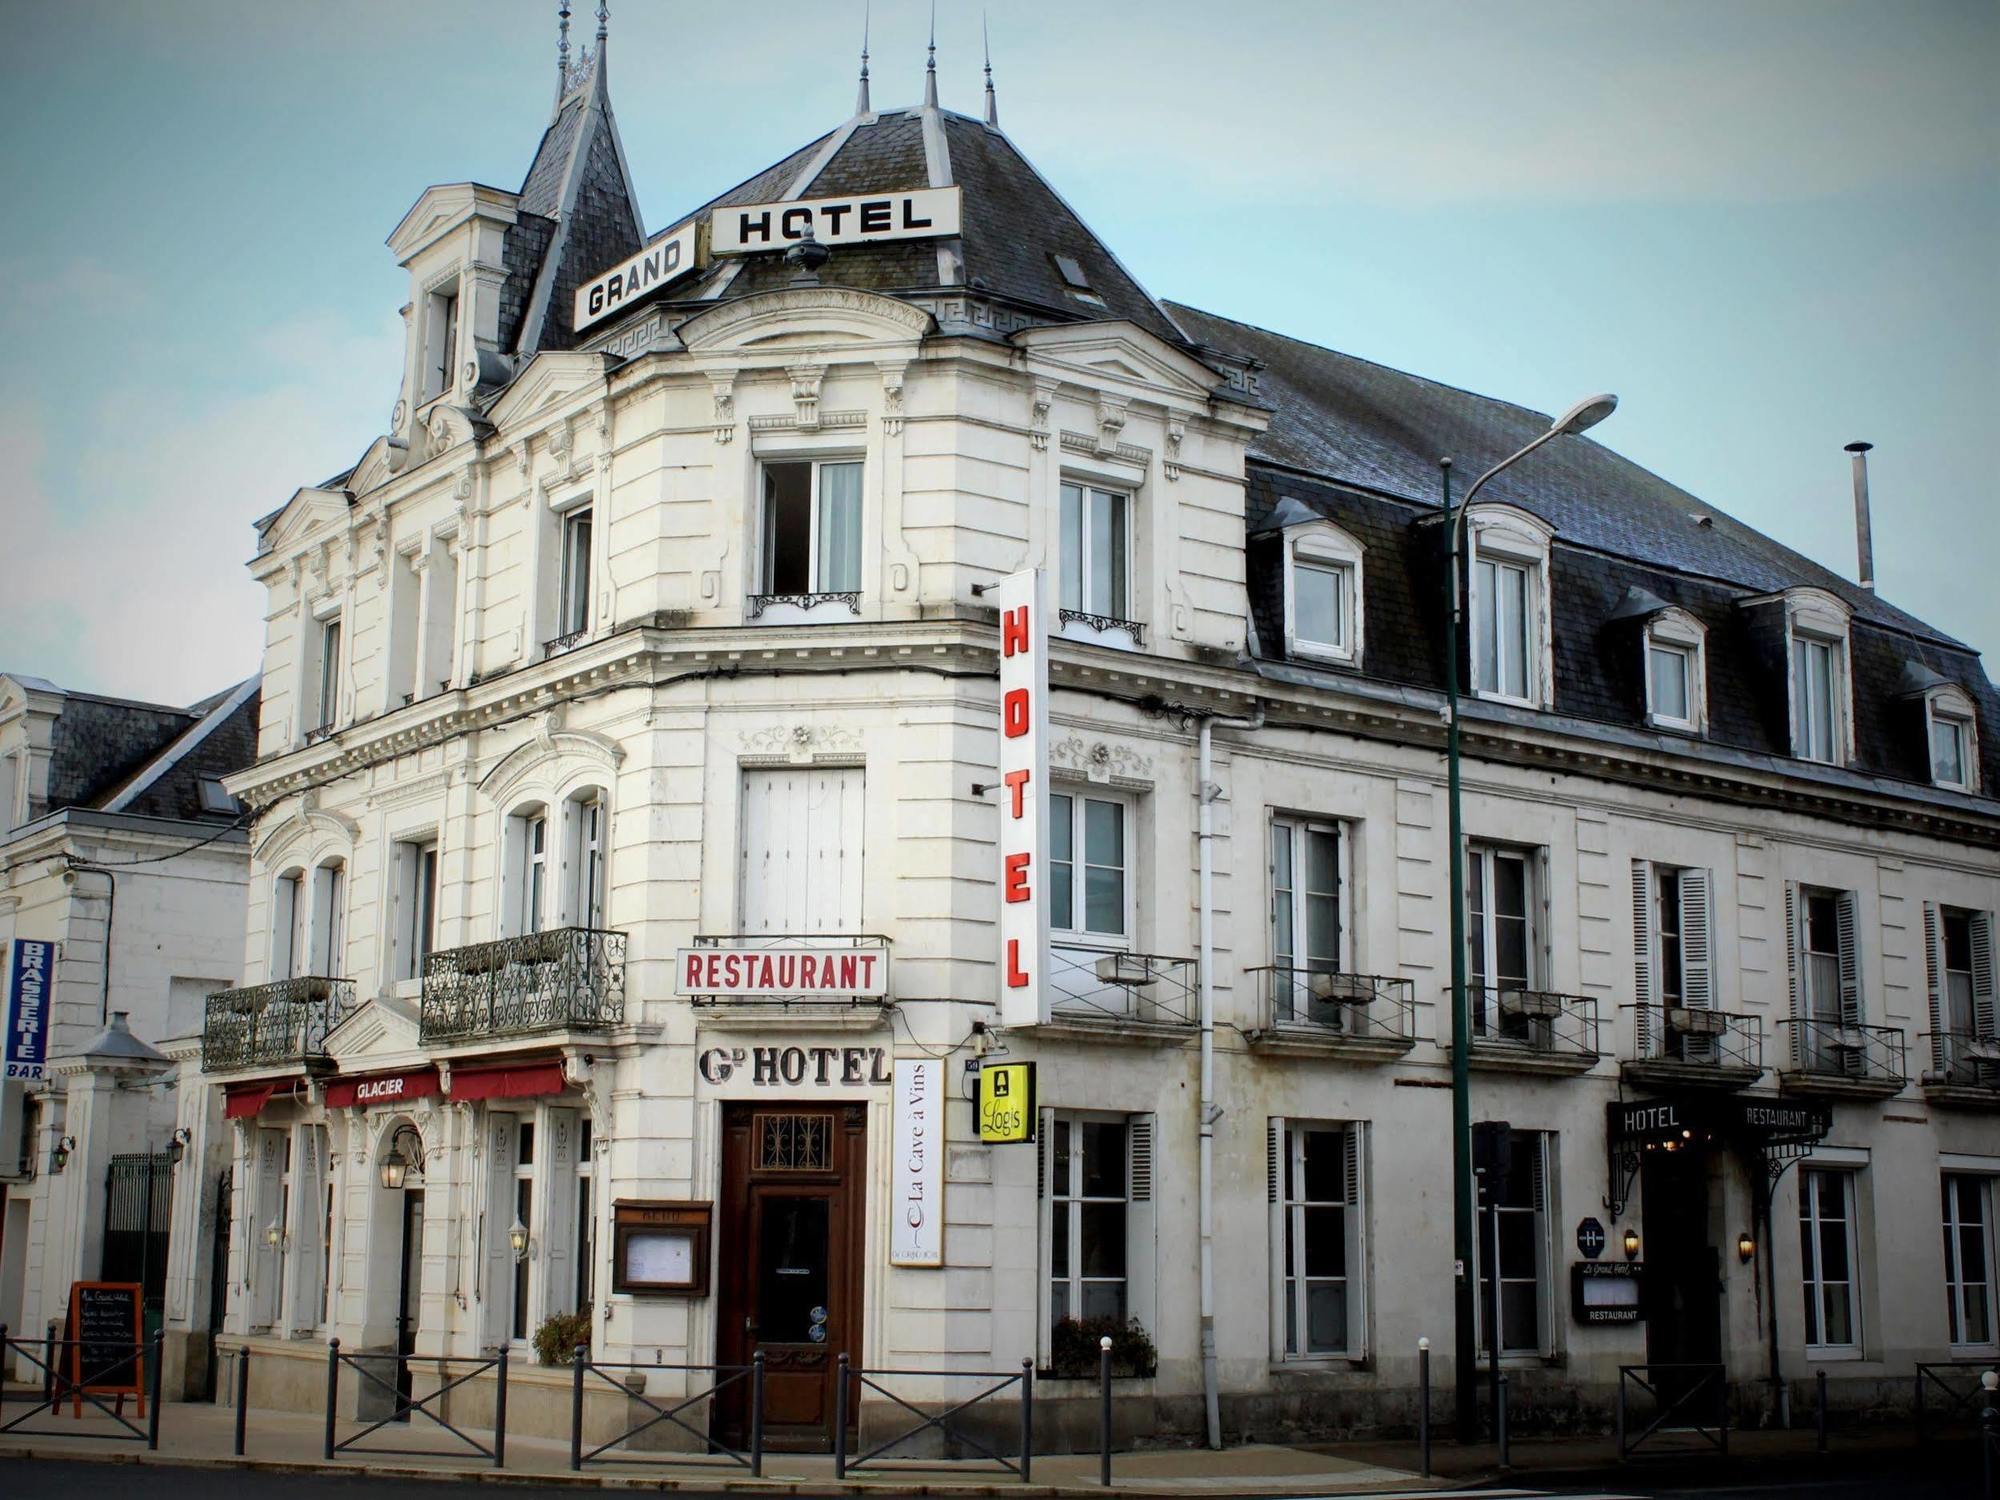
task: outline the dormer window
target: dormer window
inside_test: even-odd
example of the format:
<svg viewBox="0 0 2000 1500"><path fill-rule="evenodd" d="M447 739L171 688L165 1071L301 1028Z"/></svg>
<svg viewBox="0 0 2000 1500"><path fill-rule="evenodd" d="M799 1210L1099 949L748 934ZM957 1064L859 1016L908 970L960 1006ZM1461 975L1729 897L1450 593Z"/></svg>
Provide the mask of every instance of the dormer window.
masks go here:
<svg viewBox="0 0 2000 1500"><path fill-rule="evenodd" d="M1468 527L1471 672L1473 688L1480 696L1536 707L1547 706L1550 674L1547 595L1549 531L1543 524L1522 512L1502 507L1478 507Z"/></svg>
<svg viewBox="0 0 2000 1500"><path fill-rule="evenodd" d="M1694 617L1679 609L1665 609L1647 622L1644 641L1647 723L1653 727L1693 734L1703 734L1706 723L1706 682L1703 627Z"/></svg>
<svg viewBox="0 0 2000 1500"><path fill-rule="evenodd" d="M1798 758L1836 765L1846 765L1852 756L1852 701L1848 654L1849 606L1832 594L1818 588L1799 588L1784 595L1792 753Z"/></svg>
<svg viewBox="0 0 2000 1500"><path fill-rule="evenodd" d="M1938 787L1975 792L1978 782L1978 765L1975 716L1970 699L1955 686L1943 686L1926 693L1924 700L1926 734L1931 780Z"/></svg>
<svg viewBox="0 0 2000 1500"><path fill-rule="evenodd" d="M458 342L459 299L455 285L430 296L428 355L422 400L428 401L444 394L452 389Z"/></svg>
<svg viewBox="0 0 2000 1500"><path fill-rule="evenodd" d="M1285 529L1284 580L1287 655L1350 664L1360 663L1362 638L1362 547L1330 522L1314 521Z"/></svg>

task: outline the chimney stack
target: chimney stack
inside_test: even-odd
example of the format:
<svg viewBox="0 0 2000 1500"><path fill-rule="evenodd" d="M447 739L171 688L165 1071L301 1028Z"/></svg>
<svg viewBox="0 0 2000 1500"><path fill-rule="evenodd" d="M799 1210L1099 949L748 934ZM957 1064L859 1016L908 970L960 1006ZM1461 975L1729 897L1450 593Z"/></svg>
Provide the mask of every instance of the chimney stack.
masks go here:
<svg viewBox="0 0 2000 1500"><path fill-rule="evenodd" d="M1852 477L1858 556L1859 586L1872 593L1876 586L1874 569L1867 455L1874 445L1862 440L1845 445L1844 451L1851 455Z"/></svg>

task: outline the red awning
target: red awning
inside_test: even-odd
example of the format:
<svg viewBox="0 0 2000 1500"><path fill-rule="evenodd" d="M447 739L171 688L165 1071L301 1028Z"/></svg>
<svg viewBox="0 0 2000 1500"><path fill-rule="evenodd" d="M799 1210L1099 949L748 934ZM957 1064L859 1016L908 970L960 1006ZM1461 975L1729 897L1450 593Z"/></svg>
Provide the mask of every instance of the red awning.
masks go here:
<svg viewBox="0 0 2000 1500"><path fill-rule="evenodd" d="M501 1098L521 1098L562 1092L566 1086L561 1062L557 1061L540 1061L529 1063L460 1069L453 1069L449 1096L455 1101Z"/></svg>
<svg viewBox="0 0 2000 1500"><path fill-rule="evenodd" d="M271 1099L279 1085L275 1082L254 1084L226 1085L224 1119L230 1119L255 1117Z"/></svg>
<svg viewBox="0 0 2000 1500"><path fill-rule="evenodd" d="M328 1083L325 1090L325 1104L330 1108L366 1107L377 1104L399 1103L439 1093L439 1076L433 1068L413 1071L336 1080Z"/></svg>

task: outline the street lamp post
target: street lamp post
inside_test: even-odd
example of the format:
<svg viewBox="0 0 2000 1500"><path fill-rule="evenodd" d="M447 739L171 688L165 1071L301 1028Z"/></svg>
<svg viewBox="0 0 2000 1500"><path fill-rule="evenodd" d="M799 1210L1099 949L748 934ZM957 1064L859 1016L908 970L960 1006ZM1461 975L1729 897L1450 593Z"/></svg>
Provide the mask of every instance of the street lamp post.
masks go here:
<svg viewBox="0 0 2000 1500"><path fill-rule="evenodd" d="M1442 502L1450 555L1445 676L1447 699L1447 764L1452 1012L1453 1237L1455 1264L1454 1376L1457 1436L1462 1443L1477 1437L1477 1360L1473 1269L1475 1226L1472 1167L1469 1051L1470 1022L1466 988L1466 953L1458 662L1463 603L1461 559L1466 512L1482 487L1500 473L1558 436L1582 433L1616 410L1617 397L1604 393L1578 403L1553 422L1549 429L1478 477L1454 509L1451 485L1451 459L1440 459ZM1491 1330L1497 1352L1499 1330Z"/></svg>

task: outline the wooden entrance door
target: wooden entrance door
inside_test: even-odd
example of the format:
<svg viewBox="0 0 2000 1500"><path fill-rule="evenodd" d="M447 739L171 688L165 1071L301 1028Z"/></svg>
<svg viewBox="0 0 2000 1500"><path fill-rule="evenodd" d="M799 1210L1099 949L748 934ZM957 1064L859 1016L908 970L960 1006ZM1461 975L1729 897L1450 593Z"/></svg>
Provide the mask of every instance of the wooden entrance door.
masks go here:
<svg viewBox="0 0 2000 1500"><path fill-rule="evenodd" d="M837 1356L843 1352L860 1364L866 1167L864 1105L761 1103L724 1106L719 1293L718 1363L741 1365L761 1351L766 1363L765 1438L767 1445L793 1451L828 1451L831 1442ZM748 1440L748 1382L739 1382L717 1402L718 1437L734 1446Z"/></svg>

